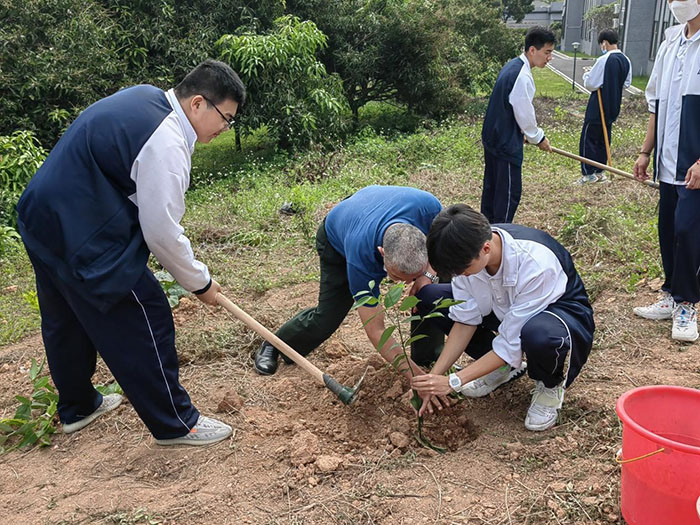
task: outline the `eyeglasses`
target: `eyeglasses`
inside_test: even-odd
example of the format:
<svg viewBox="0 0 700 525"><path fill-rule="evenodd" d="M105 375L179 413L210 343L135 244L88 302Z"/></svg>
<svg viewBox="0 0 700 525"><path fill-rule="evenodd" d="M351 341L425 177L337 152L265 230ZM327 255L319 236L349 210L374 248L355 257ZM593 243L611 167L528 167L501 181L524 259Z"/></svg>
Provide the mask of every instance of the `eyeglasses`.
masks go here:
<svg viewBox="0 0 700 525"><path fill-rule="evenodd" d="M229 119L223 114L213 102L206 97L202 95L203 98L210 104L214 107L214 108L224 120L227 124L229 130L233 128L234 126L235 121L235 117L232 117Z"/></svg>

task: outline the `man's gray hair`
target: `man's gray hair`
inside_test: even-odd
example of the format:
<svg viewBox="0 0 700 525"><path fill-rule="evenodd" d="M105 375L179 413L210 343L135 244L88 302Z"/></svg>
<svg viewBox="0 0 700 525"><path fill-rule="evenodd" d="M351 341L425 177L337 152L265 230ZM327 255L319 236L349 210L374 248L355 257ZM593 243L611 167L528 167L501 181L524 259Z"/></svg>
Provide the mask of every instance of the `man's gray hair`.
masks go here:
<svg viewBox="0 0 700 525"><path fill-rule="evenodd" d="M427 265L428 259L426 244L426 237L417 227L404 223L398 223L390 226L385 232L383 240L384 260L385 266L409 275L423 271Z"/></svg>

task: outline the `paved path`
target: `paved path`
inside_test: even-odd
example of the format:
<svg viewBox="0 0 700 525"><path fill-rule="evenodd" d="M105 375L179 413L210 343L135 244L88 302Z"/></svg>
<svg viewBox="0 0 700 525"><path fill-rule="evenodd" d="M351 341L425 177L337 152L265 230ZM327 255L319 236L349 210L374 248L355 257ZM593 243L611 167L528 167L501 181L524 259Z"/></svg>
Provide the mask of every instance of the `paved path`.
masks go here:
<svg viewBox="0 0 700 525"><path fill-rule="evenodd" d="M552 61L546 66L571 84L572 78L574 66L574 58L554 50ZM595 62L595 59L587 59L577 58L576 62L575 81L576 89L586 94L590 94L590 91L584 87L582 77L584 72L584 68L591 68ZM631 86L623 91L623 96L627 96L631 94L642 94L643 92L633 86Z"/></svg>

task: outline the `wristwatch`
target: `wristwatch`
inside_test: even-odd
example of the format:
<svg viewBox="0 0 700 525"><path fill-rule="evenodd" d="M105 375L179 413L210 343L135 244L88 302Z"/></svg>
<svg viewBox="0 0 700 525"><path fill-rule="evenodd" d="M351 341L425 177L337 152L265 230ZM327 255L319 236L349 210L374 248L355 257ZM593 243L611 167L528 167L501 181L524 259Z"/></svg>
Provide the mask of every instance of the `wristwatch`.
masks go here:
<svg viewBox="0 0 700 525"><path fill-rule="evenodd" d="M459 377L456 373L452 373L448 375L449 381L449 385L455 392L459 392L462 385L461 379Z"/></svg>
<svg viewBox="0 0 700 525"><path fill-rule="evenodd" d="M424 276L430 279L433 284L438 284L439 282L439 277L436 275L426 270L423 273Z"/></svg>

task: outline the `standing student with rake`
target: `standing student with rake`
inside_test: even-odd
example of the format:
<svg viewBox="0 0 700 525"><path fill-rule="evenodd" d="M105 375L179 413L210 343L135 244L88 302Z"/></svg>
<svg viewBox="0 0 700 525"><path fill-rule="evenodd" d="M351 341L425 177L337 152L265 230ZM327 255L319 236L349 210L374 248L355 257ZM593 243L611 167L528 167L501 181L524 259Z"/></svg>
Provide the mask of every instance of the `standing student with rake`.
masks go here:
<svg viewBox="0 0 700 525"><path fill-rule="evenodd" d="M632 71L630 60L618 49L618 33L611 29L606 29L599 33L597 40L604 55L597 59L591 70L583 75L584 87L592 91L587 106L579 147L579 155L603 164L610 164L608 157L612 125L619 115L623 89L631 85ZM606 182L607 178L601 169L581 162L582 175L576 184L583 184L597 182Z"/></svg>
<svg viewBox="0 0 700 525"><path fill-rule="evenodd" d="M512 221L520 201L522 190L523 141L537 145L541 150L551 152L551 147L542 129L538 127L532 102L535 92L535 83L530 70L534 67L544 68L550 60L556 39L554 34L545 28L535 27L528 31L525 37L524 52L518 57L511 60L501 69L489 101L482 129L482 139L485 163L481 204L481 212L493 223L508 223Z"/></svg>

